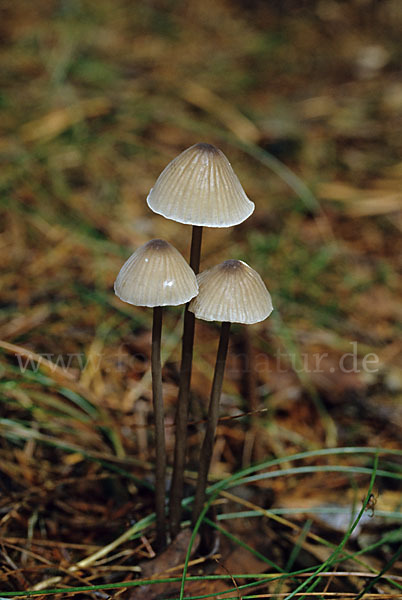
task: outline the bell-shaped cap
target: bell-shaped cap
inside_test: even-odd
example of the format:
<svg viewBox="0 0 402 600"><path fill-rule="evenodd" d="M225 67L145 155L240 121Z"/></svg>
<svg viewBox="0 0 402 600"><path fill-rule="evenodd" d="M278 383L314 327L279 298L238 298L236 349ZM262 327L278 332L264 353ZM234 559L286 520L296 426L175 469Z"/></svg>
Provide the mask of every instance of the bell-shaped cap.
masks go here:
<svg viewBox="0 0 402 600"><path fill-rule="evenodd" d="M184 304L194 297L198 292L198 287L195 274L183 257L172 245L162 239L155 239L148 242L136 250L124 264L119 273L114 285L115 294L122 300L133 305L149 307Z"/></svg>
<svg viewBox="0 0 402 600"><path fill-rule="evenodd" d="M228 260L201 273L197 277L199 288L199 294L190 302L189 309L197 318L208 321L218 321L235 323L250 324L256 323L265 319L271 314L273 308L270 295L260 275L243 261L235 260Z"/></svg>
<svg viewBox="0 0 402 600"><path fill-rule="evenodd" d="M198 143L187 149L169 163L158 178L147 199L148 206L155 212L167 218L186 224L214 227L227 227L239 224L248 218L254 212L254 203L249 200L230 164L223 152L212 145L204 143Z"/></svg>

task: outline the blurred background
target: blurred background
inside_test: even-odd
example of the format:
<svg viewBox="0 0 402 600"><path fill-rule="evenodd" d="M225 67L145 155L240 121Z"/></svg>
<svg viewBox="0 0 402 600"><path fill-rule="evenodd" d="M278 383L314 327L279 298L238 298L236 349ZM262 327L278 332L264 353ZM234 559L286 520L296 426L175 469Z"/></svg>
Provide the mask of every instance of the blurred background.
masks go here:
<svg viewBox="0 0 402 600"><path fill-rule="evenodd" d="M0 331L3 494L18 493L57 478L75 478L79 497L88 493L86 483L101 477L101 466L86 459L102 456L136 459L139 470L153 460L150 393L150 311L123 304L113 294L113 282L124 261L141 244L158 236L172 242L188 259L191 228L151 213L144 200L164 166L185 148L200 141L214 144L225 152L256 209L248 220L236 228L204 231L202 270L230 257L245 260L260 273L272 295L275 311L268 321L249 328L233 327L214 465L215 476L224 475L265 457L340 445L400 448L402 416L401 323L402 136L402 5L400 0L227 0L202 1L48 0L35 2L2 0L0 7L1 296ZM188 465L194 469L213 370L218 334L217 324L197 322ZM164 387L169 458L174 440L173 423L180 355L181 309L167 309L164 324ZM349 480L340 475L326 481L327 494L339 494ZM68 536L60 507L54 509L54 535ZM108 514L102 535L108 536L122 525ZM31 514L25 507L16 526L22 536ZM312 497L323 487L322 477L307 483ZM290 488L279 483L275 493L289 499ZM103 504L103 487L91 492ZM43 498L36 519L44 518ZM123 497L129 502L131 491L124 489Z"/></svg>

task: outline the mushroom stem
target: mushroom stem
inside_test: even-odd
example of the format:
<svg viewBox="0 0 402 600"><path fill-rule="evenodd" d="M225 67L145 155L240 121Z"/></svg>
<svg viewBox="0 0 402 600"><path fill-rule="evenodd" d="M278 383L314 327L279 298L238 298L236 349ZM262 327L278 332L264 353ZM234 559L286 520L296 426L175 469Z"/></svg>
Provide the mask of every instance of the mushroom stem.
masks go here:
<svg viewBox="0 0 402 600"><path fill-rule="evenodd" d="M200 456L198 475L192 518L192 524L195 525L204 505L208 473L211 461L213 449L215 434L218 421L219 405L222 387L229 340L229 335L231 323L227 322L223 322L221 326L221 331L216 363L210 399L206 430Z"/></svg>
<svg viewBox="0 0 402 600"><path fill-rule="evenodd" d="M176 428L173 473L172 477L170 499L170 532L173 539L179 533L182 510L181 504L183 495L184 475L186 448L188 414L189 406L189 399L193 352L195 317L193 313L188 312L188 302L185 307L182 346L182 354L178 398L175 421ZM190 266L197 275L199 271L202 236L202 226L193 226L190 259Z"/></svg>
<svg viewBox="0 0 402 600"><path fill-rule="evenodd" d="M192 237L190 255L190 266L193 270L195 274L198 274L199 270L200 263L201 247L203 227L194 225L192 228Z"/></svg>
<svg viewBox="0 0 402 600"><path fill-rule="evenodd" d="M163 308L158 306L153 308L152 349L151 355L152 387L155 428L156 460L155 504L156 518L156 546L159 551L163 550L166 546L166 527L165 504L166 459L164 416L162 389L161 346L162 314Z"/></svg>

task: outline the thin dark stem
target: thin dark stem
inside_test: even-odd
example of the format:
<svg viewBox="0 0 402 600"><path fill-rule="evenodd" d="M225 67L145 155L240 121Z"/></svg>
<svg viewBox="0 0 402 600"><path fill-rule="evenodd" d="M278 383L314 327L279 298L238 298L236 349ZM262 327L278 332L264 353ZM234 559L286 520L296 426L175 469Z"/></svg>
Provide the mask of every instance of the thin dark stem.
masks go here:
<svg viewBox="0 0 402 600"><path fill-rule="evenodd" d="M170 498L170 532L173 539L179 533L182 510L181 503L183 496L184 472L185 465L187 430L191 374L192 366L195 319L194 314L188 311L187 303L184 314L184 323L182 343L182 354L180 374L179 390L175 421L176 427L176 438L174 456L174 462ZM193 226L190 259L190 266L197 275L199 270L202 238L202 226Z"/></svg>
<svg viewBox="0 0 402 600"><path fill-rule="evenodd" d="M200 265L201 245L202 240L202 236L203 226L193 226L192 231L192 237L190 255L190 266L193 270L195 274L198 274Z"/></svg>
<svg viewBox="0 0 402 600"><path fill-rule="evenodd" d="M153 312L152 347L151 361L152 377L152 386L155 428L156 462L155 504L156 518L156 544L158 551L162 551L166 546L166 527L165 504L166 459L164 416L162 388L161 347L162 313L162 307L154 307Z"/></svg>
<svg viewBox="0 0 402 600"><path fill-rule="evenodd" d="M216 363L210 399L207 423L205 434L200 456L198 475L195 497L192 519L193 526L195 524L202 510L205 499L205 493L207 482L208 473L211 461L213 449L215 434L218 421L219 409L219 404L221 393L228 347L230 327L231 324L227 322L222 322L221 331Z"/></svg>

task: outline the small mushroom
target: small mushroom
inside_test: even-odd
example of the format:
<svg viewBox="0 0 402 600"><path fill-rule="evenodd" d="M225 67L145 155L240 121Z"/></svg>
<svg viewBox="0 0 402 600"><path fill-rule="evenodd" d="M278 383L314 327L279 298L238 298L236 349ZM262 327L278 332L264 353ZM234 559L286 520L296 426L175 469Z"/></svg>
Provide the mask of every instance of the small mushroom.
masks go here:
<svg viewBox="0 0 402 600"><path fill-rule="evenodd" d="M160 239L154 239L139 247L122 266L115 282L114 289L117 296L125 302L138 306L152 307L173 306L184 304L197 295L198 291L195 274L178 250L168 242Z"/></svg>
<svg viewBox="0 0 402 600"><path fill-rule="evenodd" d="M258 273L241 260L228 260L199 274L197 278L200 293L189 303L189 309L197 318L208 321L222 321L221 331L208 412L208 416L205 435L200 455L198 474L192 520L194 525L201 512L205 499L205 493L208 473L212 456L213 446L218 417L219 405L226 361L231 323L251 324L259 322L267 318L273 310L270 294Z"/></svg>
<svg viewBox="0 0 402 600"><path fill-rule="evenodd" d="M254 203L249 200L224 153L213 145L205 143L198 143L187 149L169 163L158 178L147 199L148 206L155 212L178 222L197 226L218 227L228 227L236 225L247 219L254 210Z"/></svg>
<svg viewBox="0 0 402 600"><path fill-rule="evenodd" d="M155 502L157 536L156 541L158 549L162 550L166 544L165 491L166 465L166 457L163 402L162 393L162 375L160 349L161 345L162 313L162 307L168 305L178 305L186 303L198 293L198 287L195 275L182 256L171 244L160 239L154 239L137 249L125 263L118 274L114 287L116 295L125 302L139 306L153 307L152 347L151 360L153 405L154 409L156 449Z"/></svg>
<svg viewBox="0 0 402 600"><path fill-rule="evenodd" d="M249 200L242 187L228 160L221 150L210 144L204 143L197 143L184 151L169 163L158 178L147 199L148 206L155 212L178 222L193 225L190 258L190 266L197 274L199 269L203 226L212 227L227 227L236 225L247 219L254 210L254 203ZM170 529L173 537L178 533L180 526L184 473L189 398L194 336L194 316L185 308L182 344L182 357L176 417L176 439L170 501Z"/></svg>

